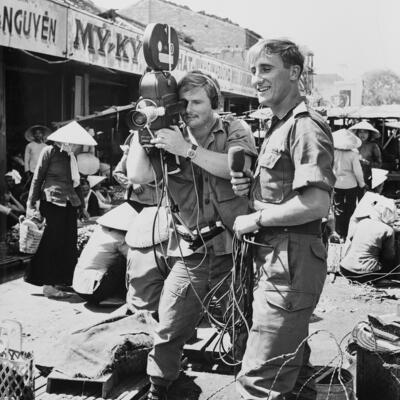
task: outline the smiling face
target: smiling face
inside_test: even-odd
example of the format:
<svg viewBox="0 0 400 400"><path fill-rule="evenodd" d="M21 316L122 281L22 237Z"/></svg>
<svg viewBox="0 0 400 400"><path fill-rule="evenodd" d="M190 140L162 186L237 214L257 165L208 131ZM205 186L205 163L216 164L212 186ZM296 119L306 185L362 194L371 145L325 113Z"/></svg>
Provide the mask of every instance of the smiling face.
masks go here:
<svg viewBox="0 0 400 400"><path fill-rule="evenodd" d="M185 112L183 115L183 119L188 126L193 129L197 129L202 128L211 124L214 120L214 112L211 106L211 101L203 87L194 87L186 91L181 90L179 94L181 100L186 100L187 104Z"/></svg>
<svg viewBox="0 0 400 400"><path fill-rule="evenodd" d="M278 54L272 54L264 53L252 63L250 67L252 76L252 85L256 90L260 104L270 107L275 114L279 111L281 105L290 97L293 92L293 88L297 90L298 76L300 72L299 66L293 65L287 68L285 67L281 58Z"/></svg>

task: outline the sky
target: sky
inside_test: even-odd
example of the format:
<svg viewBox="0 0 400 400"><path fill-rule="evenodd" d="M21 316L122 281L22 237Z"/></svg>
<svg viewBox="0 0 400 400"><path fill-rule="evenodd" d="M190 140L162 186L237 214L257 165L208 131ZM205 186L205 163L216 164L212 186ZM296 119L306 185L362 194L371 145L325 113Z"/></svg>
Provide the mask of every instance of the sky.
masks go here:
<svg viewBox="0 0 400 400"><path fill-rule="evenodd" d="M228 18L232 21L259 34L264 38L283 37L289 38L299 44L308 47L314 54L315 73L337 73L347 78L360 77L363 73L376 69L390 69L400 75L400 0L240 0L173 0L174 3L188 6L195 11L204 10L206 13ZM136 0L92 0L98 7L120 9L134 4Z"/></svg>

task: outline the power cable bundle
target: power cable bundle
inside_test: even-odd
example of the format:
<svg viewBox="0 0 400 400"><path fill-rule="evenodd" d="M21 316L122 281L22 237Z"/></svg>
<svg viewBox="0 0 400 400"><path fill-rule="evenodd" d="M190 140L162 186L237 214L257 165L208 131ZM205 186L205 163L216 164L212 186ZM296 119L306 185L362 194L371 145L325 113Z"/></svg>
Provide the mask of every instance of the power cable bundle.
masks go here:
<svg viewBox="0 0 400 400"><path fill-rule="evenodd" d="M209 322L219 329L219 335L214 348L218 349L219 359L227 365L232 366L236 366L240 365L244 350L244 345L250 329L249 324L252 316L253 284L254 274L251 253L248 242L241 241L234 237L233 242L233 249L232 256L233 266L230 273L225 276L221 281L210 290L203 301L206 308ZM226 336L230 338L231 345L230 350L226 348ZM219 294L219 291L228 283L228 289ZM214 311L219 309L225 311L219 315Z"/></svg>

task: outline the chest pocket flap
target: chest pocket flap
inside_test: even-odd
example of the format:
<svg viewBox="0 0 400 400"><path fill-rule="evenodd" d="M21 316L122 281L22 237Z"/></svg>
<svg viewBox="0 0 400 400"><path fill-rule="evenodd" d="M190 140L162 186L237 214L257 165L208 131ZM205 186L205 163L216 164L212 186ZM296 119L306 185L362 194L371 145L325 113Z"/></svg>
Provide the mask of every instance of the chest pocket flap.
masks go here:
<svg viewBox="0 0 400 400"><path fill-rule="evenodd" d="M276 150L272 150L267 152L261 157L260 158L259 163L261 167L264 167L270 169L274 168L274 167L278 161L281 157L281 153Z"/></svg>

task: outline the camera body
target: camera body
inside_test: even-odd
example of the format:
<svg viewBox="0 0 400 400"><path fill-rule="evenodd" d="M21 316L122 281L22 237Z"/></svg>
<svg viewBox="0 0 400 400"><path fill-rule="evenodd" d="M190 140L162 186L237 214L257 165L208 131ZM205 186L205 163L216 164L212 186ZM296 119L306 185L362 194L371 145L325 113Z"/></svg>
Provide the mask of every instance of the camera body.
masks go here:
<svg viewBox="0 0 400 400"><path fill-rule="evenodd" d="M150 70L143 75L140 81L139 88L139 99L136 105L136 109L128 114L128 126L133 129L138 129L139 135L139 142L146 148L154 147L149 141L154 137L153 133L159 129L166 128L179 123L179 114L185 110L187 102L178 100L177 80L172 76L171 71L176 67L179 56L179 41L175 30L171 27L165 24L149 24L146 28L143 41L143 51L146 62Z"/></svg>

